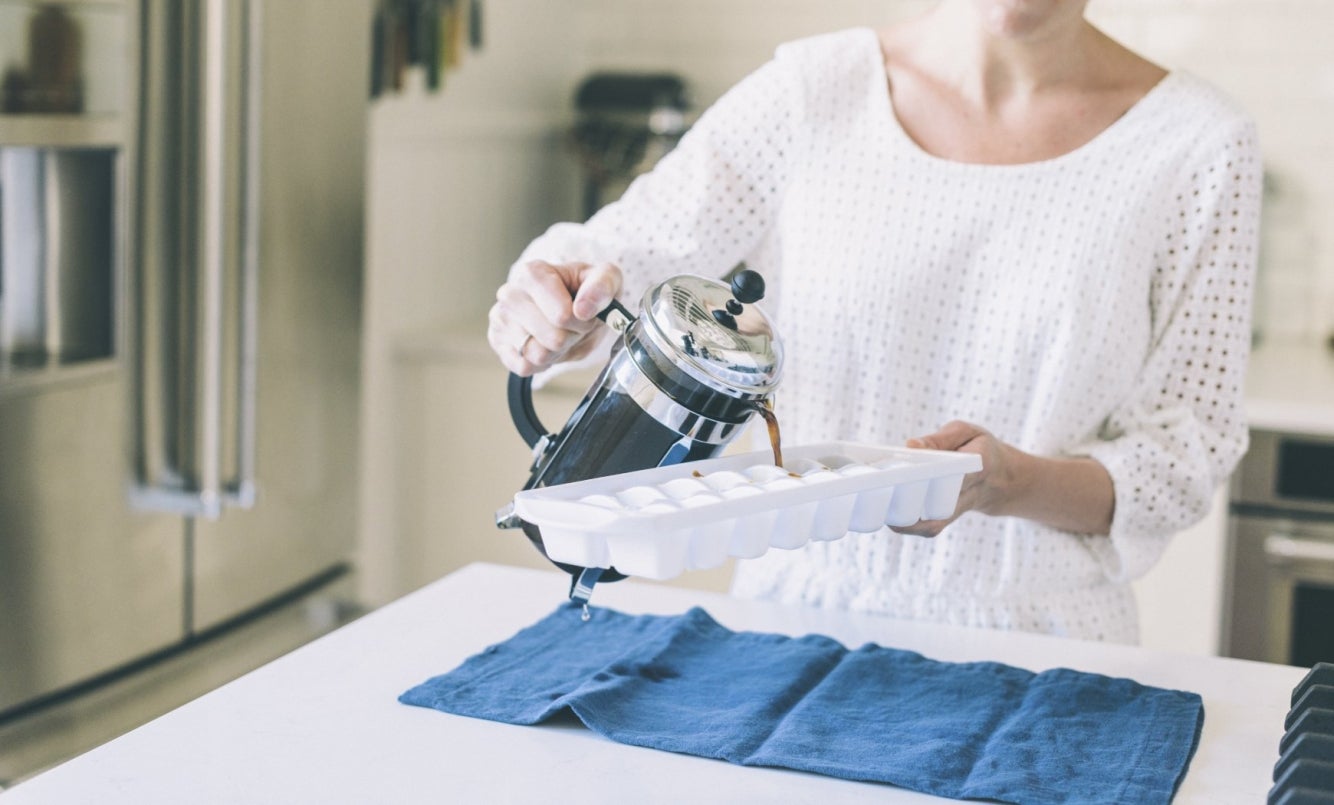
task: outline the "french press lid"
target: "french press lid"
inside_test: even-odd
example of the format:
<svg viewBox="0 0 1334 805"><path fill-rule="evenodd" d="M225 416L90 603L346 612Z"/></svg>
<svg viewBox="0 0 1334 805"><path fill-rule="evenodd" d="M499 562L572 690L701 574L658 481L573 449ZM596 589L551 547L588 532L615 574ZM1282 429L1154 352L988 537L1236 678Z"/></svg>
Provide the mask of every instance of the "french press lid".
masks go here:
<svg viewBox="0 0 1334 805"><path fill-rule="evenodd" d="M756 272L745 270L738 272L730 286L718 280L692 275L678 275L650 288L644 295L640 320L649 358L661 368L685 374L697 383L737 399L756 399L764 397L776 387L782 370L783 349L770 319L754 303L763 297L764 281Z"/></svg>

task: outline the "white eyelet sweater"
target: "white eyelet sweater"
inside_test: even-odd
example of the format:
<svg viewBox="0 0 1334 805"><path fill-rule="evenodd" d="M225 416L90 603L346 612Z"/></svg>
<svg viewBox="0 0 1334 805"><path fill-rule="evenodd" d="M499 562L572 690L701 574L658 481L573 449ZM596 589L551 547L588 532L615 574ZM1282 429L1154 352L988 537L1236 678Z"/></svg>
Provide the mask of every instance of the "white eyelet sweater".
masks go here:
<svg viewBox="0 0 1334 805"><path fill-rule="evenodd" d="M1257 248L1261 169L1253 124L1228 98L1198 78L1175 71L1093 141L1055 159L1016 165L965 164L930 156L905 135L894 115L877 36L865 28L791 42L711 107L660 166L585 224L558 224L529 246L519 260L614 262L625 272L631 308L649 283L680 272L719 276L742 260L765 276L771 289L762 306L773 314L787 353L776 401L786 443L797 445L834 438L889 445L932 432L949 419L970 420L1024 451L1047 456L1090 456L1104 464L1114 483L1115 509L1110 536L1075 535L1025 520L966 513L933 540L881 530L739 563L734 594L952 623L1127 642L1137 641L1137 613L1128 583L1151 568L1174 533L1198 520L1248 444L1241 394L1250 341L1250 303Z"/></svg>

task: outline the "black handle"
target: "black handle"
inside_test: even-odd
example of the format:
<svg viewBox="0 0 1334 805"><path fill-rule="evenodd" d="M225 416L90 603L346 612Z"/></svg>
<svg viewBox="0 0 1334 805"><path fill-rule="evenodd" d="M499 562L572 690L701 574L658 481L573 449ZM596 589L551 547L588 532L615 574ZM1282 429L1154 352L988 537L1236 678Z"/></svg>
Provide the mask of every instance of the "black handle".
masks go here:
<svg viewBox="0 0 1334 805"><path fill-rule="evenodd" d="M528 446L533 448L548 433L538 418L532 402L532 378L509 373L507 392L509 408L514 425Z"/></svg>
<svg viewBox="0 0 1334 805"><path fill-rule="evenodd" d="M617 300L613 298L609 305L597 314L597 318L602 321L619 329L622 329L634 321L634 315ZM620 324L608 318L613 312L618 313L624 318L624 322Z"/></svg>
<svg viewBox="0 0 1334 805"><path fill-rule="evenodd" d="M547 429L541 424L532 402L532 378L510 373L508 379L507 394L510 413L514 424L519 433L529 447L535 447L539 441L548 435ZM614 311L624 317L624 327L634 320L633 315L618 301L614 299L609 305L597 314L597 318L604 322L608 322L608 318Z"/></svg>

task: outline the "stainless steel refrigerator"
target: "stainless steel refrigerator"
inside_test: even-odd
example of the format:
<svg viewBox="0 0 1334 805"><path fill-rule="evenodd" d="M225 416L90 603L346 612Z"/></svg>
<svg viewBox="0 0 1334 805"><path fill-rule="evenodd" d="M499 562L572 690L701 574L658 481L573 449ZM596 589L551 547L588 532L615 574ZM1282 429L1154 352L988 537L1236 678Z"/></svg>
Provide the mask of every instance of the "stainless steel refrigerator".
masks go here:
<svg viewBox="0 0 1334 805"><path fill-rule="evenodd" d="M77 3L9 2L0 6L0 55L7 64L0 129L0 725L194 644L280 601L348 574L354 543L366 109L371 9L369 0L85 0Z"/></svg>

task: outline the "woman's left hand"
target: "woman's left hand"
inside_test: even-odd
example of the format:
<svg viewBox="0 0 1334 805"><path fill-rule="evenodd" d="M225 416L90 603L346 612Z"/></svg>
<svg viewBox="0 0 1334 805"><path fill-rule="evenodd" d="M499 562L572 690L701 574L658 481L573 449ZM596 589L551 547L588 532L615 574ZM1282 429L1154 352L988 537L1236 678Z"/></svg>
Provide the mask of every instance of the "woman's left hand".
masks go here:
<svg viewBox="0 0 1334 805"><path fill-rule="evenodd" d="M973 453L982 457L983 466L981 471L965 475L954 514L949 519L933 520L922 520L910 526L890 527L895 532L933 538L964 512L972 510L987 514L998 514L1002 513L1021 476L1020 466L1027 454L998 439L988 431L971 423L955 420L944 425L935 433L907 440L906 447Z"/></svg>

